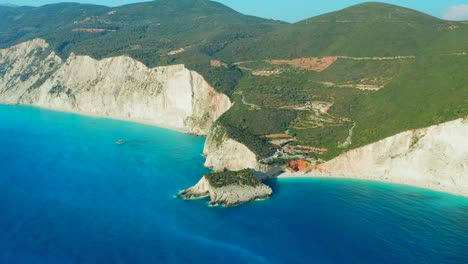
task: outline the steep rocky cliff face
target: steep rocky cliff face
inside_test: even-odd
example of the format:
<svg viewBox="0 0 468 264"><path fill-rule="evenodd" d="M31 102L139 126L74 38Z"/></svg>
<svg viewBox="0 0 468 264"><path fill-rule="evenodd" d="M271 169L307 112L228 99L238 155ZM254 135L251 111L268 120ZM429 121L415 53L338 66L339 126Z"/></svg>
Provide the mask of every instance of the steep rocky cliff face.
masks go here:
<svg viewBox="0 0 468 264"><path fill-rule="evenodd" d="M464 118L426 128L404 132L369 145L347 152L330 161L320 165L313 171L306 175L286 173L282 176L340 177L373 180L403 184L451 193L468 197L468 118Z"/></svg>
<svg viewBox="0 0 468 264"><path fill-rule="evenodd" d="M0 69L6 69L7 74L0 80L0 102L27 104L58 110L142 122L200 135L205 135L215 120L230 108L231 103L228 97L215 91L198 73L189 70L182 65L148 68L143 64L129 57L122 56L109 58L99 61L87 56L77 56L73 54L63 63L52 51L44 58L48 45L42 40L33 40L1 51L0 64Z"/></svg>
<svg viewBox="0 0 468 264"><path fill-rule="evenodd" d="M208 136L204 148L203 153L206 157L205 166L211 168L215 171L222 171L225 169L233 171L238 171L244 169L259 169L260 165L255 154L244 145L231 138L229 138L224 128L218 124L214 124Z"/></svg>
<svg viewBox="0 0 468 264"><path fill-rule="evenodd" d="M20 97L38 81L47 77L58 68L62 61L54 52L47 51L49 46L43 39L36 39L34 40L19 44L8 49L4 49L0 50L0 102L12 104L18 103Z"/></svg>

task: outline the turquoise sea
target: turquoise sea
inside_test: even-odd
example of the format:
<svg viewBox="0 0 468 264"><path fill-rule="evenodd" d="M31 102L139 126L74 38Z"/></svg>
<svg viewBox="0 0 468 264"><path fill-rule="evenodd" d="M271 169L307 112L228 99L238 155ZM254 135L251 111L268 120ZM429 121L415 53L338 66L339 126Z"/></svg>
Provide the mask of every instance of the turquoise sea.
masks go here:
<svg viewBox="0 0 468 264"><path fill-rule="evenodd" d="M0 263L263 263L468 263L468 199L435 192L402 186L360 181L311 179L268 181L275 192L271 199L231 208L209 207L206 200L188 201L172 198L178 191L194 184L208 170L202 166L205 159L201 155L204 139L162 129L128 122L86 117L22 106L0 106ZM127 141L122 145L115 144L120 138Z"/></svg>

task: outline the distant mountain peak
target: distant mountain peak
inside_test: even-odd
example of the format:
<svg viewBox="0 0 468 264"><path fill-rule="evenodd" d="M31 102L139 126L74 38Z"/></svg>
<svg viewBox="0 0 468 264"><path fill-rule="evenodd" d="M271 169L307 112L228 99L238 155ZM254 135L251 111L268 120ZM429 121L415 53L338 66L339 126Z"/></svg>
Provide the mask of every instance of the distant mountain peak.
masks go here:
<svg viewBox="0 0 468 264"><path fill-rule="evenodd" d="M333 12L306 19L298 23L309 22L313 20L320 21L327 20L334 21L338 21L361 22L368 23L371 21L415 21L418 23L426 23L437 20L439 19L416 10L386 3L376 2L366 2L358 4Z"/></svg>
<svg viewBox="0 0 468 264"><path fill-rule="evenodd" d="M343 9L342 12L345 13L349 12L352 13L365 13L373 16L385 13L392 13L399 14L405 16L413 16L422 15L427 17L430 15L411 9L396 5L386 3L376 2L366 2L362 3Z"/></svg>

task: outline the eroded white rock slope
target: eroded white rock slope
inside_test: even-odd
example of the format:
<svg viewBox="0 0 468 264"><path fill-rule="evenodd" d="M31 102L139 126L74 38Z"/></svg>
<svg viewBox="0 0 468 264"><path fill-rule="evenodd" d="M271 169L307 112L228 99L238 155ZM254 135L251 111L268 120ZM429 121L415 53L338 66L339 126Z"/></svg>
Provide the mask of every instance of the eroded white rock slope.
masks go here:
<svg viewBox="0 0 468 264"><path fill-rule="evenodd" d="M259 165L256 155L247 147L243 144L227 136L225 129L219 125L214 125L208 135L204 148L203 153L206 157L205 166L211 168L215 171L222 171L226 169L232 171L237 171L245 169L258 169Z"/></svg>
<svg viewBox="0 0 468 264"><path fill-rule="evenodd" d="M330 177L361 179L395 183L408 185L440 191L468 197L468 119L467 117L425 128L404 132L369 145L349 151L326 163L319 165L315 170L304 175L285 173L282 177L293 176Z"/></svg>
<svg viewBox="0 0 468 264"><path fill-rule="evenodd" d="M37 39L22 43L7 49L0 49L0 101L4 103L14 104L18 102L21 96L38 81L56 70L63 61L53 52L47 52L48 44L43 39Z"/></svg>
<svg viewBox="0 0 468 264"><path fill-rule="evenodd" d="M0 102L13 104L17 103L43 107L63 111L142 122L194 134L205 135L215 120L232 106L229 99L226 95L217 92L197 73L188 69L183 65L149 68L143 64L129 57L123 56L97 60L87 56L77 56L73 54L64 62L48 49L48 45L44 40L36 39L0 51Z"/></svg>

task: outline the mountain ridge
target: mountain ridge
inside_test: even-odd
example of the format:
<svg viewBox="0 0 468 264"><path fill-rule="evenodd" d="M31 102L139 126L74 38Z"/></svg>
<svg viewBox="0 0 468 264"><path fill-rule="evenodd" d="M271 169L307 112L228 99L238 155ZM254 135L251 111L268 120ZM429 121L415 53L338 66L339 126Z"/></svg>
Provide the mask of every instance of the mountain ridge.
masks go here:
<svg viewBox="0 0 468 264"><path fill-rule="evenodd" d="M427 44L443 37L444 32L450 29L452 25L460 27L466 27L462 23L442 20L418 11L393 5L373 2L356 5L337 11L309 18L252 39L235 41L217 56L233 62L235 54L242 54L237 60L284 58L296 58L312 56L403 56L416 55L422 51ZM269 42L285 48L258 50L257 46L266 46Z"/></svg>

